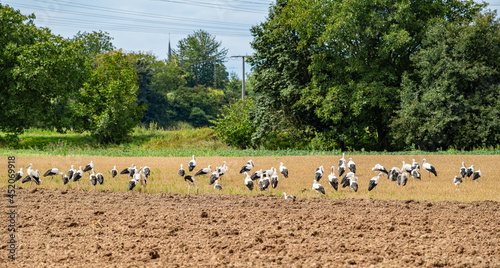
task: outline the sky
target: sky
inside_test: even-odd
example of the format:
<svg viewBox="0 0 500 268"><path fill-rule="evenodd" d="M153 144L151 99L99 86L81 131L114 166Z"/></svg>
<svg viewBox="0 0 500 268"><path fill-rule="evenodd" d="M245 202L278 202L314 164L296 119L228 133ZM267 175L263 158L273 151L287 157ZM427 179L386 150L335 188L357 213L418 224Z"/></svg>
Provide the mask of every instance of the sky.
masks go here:
<svg viewBox="0 0 500 268"><path fill-rule="evenodd" d="M175 50L179 41L195 31L202 29L215 36L217 40L222 42L222 47L228 48L226 67L228 72L235 72L241 79L242 69L242 59L230 56L252 55L254 52L249 43L253 40L249 28L266 20L270 4L274 2L273 0L193 0L189 1L177 0L145 0L141 1L123 0L18 0L1 0L1 4L6 4L18 10L25 15L35 13L36 17L35 22L37 26L50 28L53 33L69 38L74 36L78 32L106 31L112 37L114 46L129 52L135 51L150 52L160 59L167 59L168 43L170 38L171 46ZM249 74L250 66L245 63L245 73Z"/></svg>
<svg viewBox="0 0 500 268"><path fill-rule="evenodd" d="M179 41L195 31L202 29L216 36L216 40L221 41L223 47L228 49L226 65L228 73L235 72L241 79L242 69L242 59L230 56L250 55L254 53L249 43L253 40L249 30L253 26L257 25L267 19L269 7L275 0L188 0L145 0L139 1L123 0L0 0L1 4L7 4L19 10L24 14L36 13L35 25L50 28L53 33L69 38L74 36L78 31L97 31L101 30L109 33L114 38L113 43L116 47L130 52L135 51L150 52L160 59L167 57L169 39L174 50ZM500 0L488 0L491 9L500 10ZM245 73L250 72L250 66L245 63Z"/></svg>

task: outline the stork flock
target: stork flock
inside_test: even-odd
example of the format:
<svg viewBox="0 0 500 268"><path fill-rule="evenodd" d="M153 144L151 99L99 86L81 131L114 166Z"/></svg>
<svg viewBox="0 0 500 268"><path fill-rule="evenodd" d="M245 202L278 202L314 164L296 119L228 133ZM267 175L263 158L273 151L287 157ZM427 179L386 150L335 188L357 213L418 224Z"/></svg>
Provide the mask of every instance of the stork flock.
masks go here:
<svg viewBox="0 0 500 268"><path fill-rule="evenodd" d="M285 178L289 177L288 169L281 162L278 170L274 166L267 169L261 169L251 173L255 165L253 159L244 164L238 173L246 175L243 181L248 190L253 191L255 182L261 192L266 191L270 186L274 189L278 187L279 177L278 172ZM181 163L178 173L188 185L188 195L192 187L196 187L196 193L200 192L194 177L208 177L208 185L214 185L214 190L223 190L220 182L229 169L225 160L212 171L212 165L200 169L192 175L197 165L194 154L189 162L187 172ZM393 167L389 170L377 163L371 170L379 173L368 181L368 191L374 190L379 183L380 178L386 175L388 180L396 182L400 187L407 186L409 175L414 179L421 179L420 164L413 159L412 164L403 162L401 168ZM351 157L347 162L344 153L338 163L338 178L335 174L335 167L331 165L331 172L328 176L328 183L336 192L339 188L339 177L342 188L348 187L349 191L357 192L359 187L356 172L356 165ZM79 188L79 182L87 171L89 175L89 180L95 191L96 184L104 184L104 174L95 172L93 160L82 169L81 165L77 171L72 164L66 175L57 168L51 168L44 173L43 177L53 177L60 174L64 186L71 181L76 182ZM133 163L131 167L124 168L119 174L115 166L110 172L112 179L120 174L127 175L131 178L127 188L132 191L138 184L143 192L151 175L151 169L147 166L137 168ZM467 168L463 162L459 172L461 177L457 176L452 180L458 190L460 185L468 177L477 182L481 175L480 169L475 171L473 165ZM33 164L28 164L25 178L22 168L15 174L14 182L22 179L22 183L30 182L40 186L41 182L39 170L33 170ZM319 183L325 173L324 166L319 166L315 171L312 189L319 195L326 194L324 187ZM427 171L429 178L431 173L437 177L437 172L434 166L427 162L424 157L421 167ZM297 197L283 193L282 196L286 199L294 199Z"/></svg>

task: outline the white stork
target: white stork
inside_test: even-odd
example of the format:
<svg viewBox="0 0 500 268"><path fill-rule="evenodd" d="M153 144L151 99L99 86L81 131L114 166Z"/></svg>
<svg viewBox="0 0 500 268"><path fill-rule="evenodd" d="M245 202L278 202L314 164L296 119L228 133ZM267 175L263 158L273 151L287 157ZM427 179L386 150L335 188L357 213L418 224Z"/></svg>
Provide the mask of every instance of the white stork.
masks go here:
<svg viewBox="0 0 500 268"><path fill-rule="evenodd" d="M317 168L315 174L315 179L318 183L322 177L324 173L324 169L323 166L321 166Z"/></svg>
<svg viewBox="0 0 500 268"><path fill-rule="evenodd" d="M226 161L223 161L222 166L218 167L219 171L219 177L224 175L228 170L228 167Z"/></svg>
<svg viewBox="0 0 500 268"><path fill-rule="evenodd" d="M388 170L387 172L386 168L379 164L376 164L372 169L372 171L377 171L385 173L387 176L388 174Z"/></svg>
<svg viewBox="0 0 500 268"><path fill-rule="evenodd" d="M397 178L397 184L401 186L405 186L407 184L408 178L408 174L404 171L402 171Z"/></svg>
<svg viewBox="0 0 500 268"><path fill-rule="evenodd" d="M276 171L277 170L273 167L272 166L270 170L267 170L265 171L266 177L271 177Z"/></svg>
<svg viewBox="0 0 500 268"><path fill-rule="evenodd" d="M463 178L461 177L455 176L453 182L456 187L456 190L459 190L459 185L463 182Z"/></svg>
<svg viewBox="0 0 500 268"><path fill-rule="evenodd" d="M97 183L97 178L95 174L93 169L92 168L92 173L90 175L90 181L94 188L94 192L95 190L95 186Z"/></svg>
<svg viewBox="0 0 500 268"><path fill-rule="evenodd" d="M472 176L472 180L477 182L475 183L478 183L478 181L481 177L481 172L482 171L478 170L474 172Z"/></svg>
<svg viewBox="0 0 500 268"><path fill-rule="evenodd" d="M261 192L266 190L266 188L267 190L270 184L270 178L268 177L263 177L263 174L260 178L258 183L259 189Z"/></svg>
<svg viewBox="0 0 500 268"><path fill-rule="evenodd" d="M52 168L48 170L44 173L43 177L51 176L52 181L55 174L56 176L59 172L60 171L56 168Z"/></svg>
<svg viewBox="0 0 500 268"><path fill-rule="evenodd" d="M84 170L82 171L85 172L89 172L90 175L90 171L94 169L94 165L92 160L90 163L86 165Z"/></svg>
<svg viewBox="0 0 500 268"><path fill-rule="evenodd" d="M194 176L197 176L204 175L208 174L212 172L211 168L211 164L210 166L209 164L207 168L200 169Z"/></svg>
<svg viewBox="0 0 500 268"><path fill-rule="evenodd" d="M65 185L70 181L70 179L69 175L65 174L67 175L63 176L62 181L64 186Z"/></svg>
<svg viewBox="0 0 500 268"><path fill-rule="evenodd" d="M122 174L129 174L129 177L133 178L133 176L136 171L136 165L134 164L131 165L133 166L126 168L119 173Z"/></svg>
<svg viewBox="0 0 500 268"><path fill-rule="evenodd" d="M320 194L325 194L325 191L323 186L316 181L318 180L314 180L313 182L312 189L313 190L317 192L319 197Z"/></svg>
<svg viewBox="0 0 500 268"><path fill-rule="evenodd" d="M209 181L209 185L211 185L217 181L218 180L220 176L219 171L220 173L220 169L218 167L210 176Z"/></svg>
<svg viewBox="0 0 500 268"><path fill-rule="evenodd" d="M279 169L280 173L284 176L282 177L288 178L288 169L283 165L283 161L282 163L281 161Z"/></svg>
<svg viewBox="0 0 500 268"><path fill-rule="evenodd" d="M402 170L407 172L411 172L412 168L412 165L410 164L406 164L405 161L402 161L403 165L401 169Z"/></svg>
<svg viewBox="0 0 500 268"><path fill-rule="evenodd" d="M334 172L334 168L335 170L334 166L331 166L331 174L328 175L329 184L337 191L338 189L338 179L335 175Z"/></svg>
<svg viewBox="0 0 500 268"><path fill-rule="evenodd" d="M144 168L142 167L141 167L138 172L139 176L139 182L141 185L141 192L146 191L147 179L146 175L143 172Z"/></svg>
<svg viewBox="0 0 500 268"><path fill-rule="evenodd" d="M129 182L129 188L127 188L131 191L135 188L138 182L138 179L137 181L135 175Z"/></svg>
<svg viewBox="0 0 500 268"><path fill-rule="evenodd" d="M250 170L254 167L254 163L253 160L249 160L246 164L247 165L245 165L241 168L239 173L241 174L242 173L252 171Z"/></svg>
<svg viewBox="0 0 500 268"><path fill-rule="evenodd" d="M144 175L147 179L149 179L151 175L151 171L150 167L146 166L144 166L142 171Z"/></svg>
<svg viewBox="0 0 500 268"><path fill-rule="evenodd" d="M358 188L358 184L357 182L358 178L354 176L349 178L350 184L350 189L351 189L355 192L357 192Z"/></svg>
<svg viewBox="0 0 500 268"><path fill-rule="evenodd" d="M254 181L258 179L263 176L264 176L264 173L262 169L259 171L257 171L252 174L250 178Z"/></svg>
<svg viewBox="0 0 500 268"><path fill-rule="evenodd" d="M422 163L422 167L426 170L428 171L429 177L430 179L430 173L433 173L436 177L437 175L437 173L434 167L434 166L427 162L426 163L426 159L424 158Z"/></svg>
<svg viewBox="0 0 500 268"><path fill-rule="evenodd" d="M275 189L277 187L279 179L277 172L274 172L271 176L270 180L272 188Z"/></svg>
<svg viewBox="0 0 500 268"><path fill-rule="evenodd" d="M183 164L180 164L180 169L178 171L178 175L182 177L186 176L185 175L185 170L183 168Z"/></svg>
<svg viewBox="0 0 500 268"><path fill-rule="evenodd" d="M76 171L74 168L74 165L71 165L71 168L68 170L67 175L69 179L70 180L71 180L73 176Z"/></svg>
<svg viewBox="0 0 500 268"><path fill-rule="evenodd" d="M388 180L397 181L397 178L401 172L400 168L394 167L389 171Z"/></svg>
<svg viewBox="0 0 500 268"><path fill-rule="evenodd" d="M345 164L345 160L340 166L339 164L338 171L338 176L340 177L344 174L346 169Z"/></svg>
<svg viewBox="0 0 500 268"><path fill-rule="evenodd" d="M368 189L370 191L374 189L378 184L379 182L379 180L382 174L385 174L382 172L381 171L378 175L370 179Z"/></svg>
<svg viewBox="0 0 500 268"><path fill-rule="evenodd" d="M115 178L118 174L118 169L117 171L116 166L113 166L115 167L111 170L111 174L112 178Z"/></svg>
<svg viewBox="0 0 500 268"><path fill-rule="evenodd" d="M104 177L102 173L98 173L96 174L97 182L101 185L102 185L104 181Z"/></svg>
<svg viewBox="0 0 500 268"><path fill-rule="evenodd" d="M417 169L413 169L410 174L412 177L420 180L421 178L421 174L419 172L419 168L415 168Z"/></svg>
<svg viewBox="0 0 500 268"><path fill-rule="evenodd" d="M416 159L412 159L411 169L413 170L416 169L420 169L420 167L419 163L414 160Z"/></svg>
<svg viewBox="0 0 500 268"><path fill-rule="evenodd" d="M188 164L188 168L189 172L192 172L196 166L196 164L195 155L192 155L192 159Z"/></svg>
<svg viewBox="0 0 500 268"><path fill-rule="evenodd" d="M214 189L218 190L222 190L222 186L218 183L218 180L215 180Z"/></svg>
<svg viewBox="0 0 500 268"><path fill-rule="evenodd" d="M340 166L345 165L346 162L345 157L345 152L344 154L343 152L342 156L343 157L339 160L338 165L340 169ZM339 176L341 176L340 174Z"/></svg>
<svg viewBox="0 0 500 268"><path fill-rule="evenodd" d="M82 165L81 167L80 165L79 170L78 170L74 173L72 178L74 182L77 182L78 187L79 185L79 180L82 178L83 174Z"/></svg>
<svg viewBox="0 0 500 268"><path fill-rule="evenodd" d="M253 180L251 178L248 174L249 173L245 172L243 173L247 176L246 177L244 181L245 186L251 191L253 190L254 186Z"/></svg>
<svg viewBox="0 0 500 268"><path fill-rule="evenodd" d="M18 180L22 179L23 175L24 175L23 170L23 168L19 168L21 169L17 172L16 173L14 177L14 182L18 181Z"/></svg>
<svg viewBox="0 0 500 268"><path fill-rule="evenodd" d="M349 172L345 175L344 176L341 181L342 188L344 188L350 185L350 178L355 176L356 175L352 172Z"/></svg>
<svg viewBox="0 0 500 268"><path fill-rule="evenodd" d="M347 164L348 167L351 172L356 173L356 164L355 164L353 160L352 162L352 158L349 158L349 162Z"/></svg>
<svg viewBox="0 0 500 268"><path fill-rule="evenodd" d="M296 197L292 195L286 195L285 191L284 193L283 191L282 197L283 195L285 200L289 199L293 199L291 200L295 201Z"/></svg>
<svg viewBox="0 0 500 268"><path fill-rule="evenodd" d="M460 171L461 178L464 178L466 176L467 172L467 168L465 166L464 162L462 162L462 168L461 166L459 173Z"/></svg>
<svg viewBox="0 0 500 268"><path fill-rule="evenodd" d="M468 169L467 167L466 176L469 178L473 175L474 171L474 167L472 164Z"/></svg>
<svg viewBox="0 0 500 268"><path fill-rule="evenodd" d="M199 188L196 186L195 182L195 178L193 176L189 175L188 175L184 177L184 180L187 182L188 186L188 195L190 192L191 185L192 186L196 187L196 193L198 193Z"/></svg>

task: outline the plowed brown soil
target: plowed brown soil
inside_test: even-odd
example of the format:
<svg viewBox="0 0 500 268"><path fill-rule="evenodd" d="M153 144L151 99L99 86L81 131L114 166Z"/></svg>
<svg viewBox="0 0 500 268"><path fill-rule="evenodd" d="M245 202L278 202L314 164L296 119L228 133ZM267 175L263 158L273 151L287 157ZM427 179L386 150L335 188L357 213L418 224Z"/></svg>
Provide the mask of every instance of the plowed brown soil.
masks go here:
<svg viewBox="0 0 500 268"><path fill-rule="evenodd" d="M359 199L300 198L295 202L270 195L221 195L208 193L197 195L103 191L91 192L79 190L31 188L17 191L16 201L18 217L17 222L18 251L16 261L11 261L7 258L5 238L2 234L0 261L6 266L45 267L69 266L74 267L220 267L225 266L248 267L353 267L500 267L500 220L499 201L469 202ZM1 211L7 211L6 202L1 202Z"/></svg>

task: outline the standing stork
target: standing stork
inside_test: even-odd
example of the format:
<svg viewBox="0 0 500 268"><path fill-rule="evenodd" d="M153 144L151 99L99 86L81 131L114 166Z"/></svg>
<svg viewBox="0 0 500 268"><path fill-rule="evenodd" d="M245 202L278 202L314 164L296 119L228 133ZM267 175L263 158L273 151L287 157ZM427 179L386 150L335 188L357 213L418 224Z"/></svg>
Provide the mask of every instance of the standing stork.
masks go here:
<svg viewBox="0 0 500 268"><path fill-rule="evenodd" d="M427 162L426 163L426 159L424 158L422 163L422 167L426 170L428 171L429 177L430 179L430 173L433 173L436 177L437 175L437 173L434 167L434 166Z"/></svg>
<svg viewBox="0 0 500 268"><path fill-rule="evenodd" d="M279 170L281 174L282 174L284 178L288 178L288 170L283 164L283 162L281 162L280 165Z"/></svg>
<svg viewBox="0 0 500 268"><path fill-rule="evenodd" d="M151 171L150 167L146 166L144 166L142 171L144 175L147 179L149 179L151 175Z"/></svg>
<svg viewBox="0 0 500 268"><path fill-rule="evenodd" d="M190 160L190 162L188 164L188 168L189 172L192 172L196 166L196 164L195 155L192 155L192 160Z"/></svg>
<svg viewBox="0 0 500 268"><path fill-rule="evenodd" d="M277 187L279 179L278 175L275 171L271 176L270 180L272 188L275 189Z"/></svg>
<svg viewBox="0 0 500 268"><path fill-rule="evenodd" d="M317 192L319 198L320 194L326 194L323 186L316 181L318 180L314 180L313 182L312 189L313 190Z"/></svg>
<svg viewBox="0 0 500 268"><path fill-rule="evenodd" d="M185 170L183 169L183 165L181 162L180 167L180 169L178 171L178 175L182 177L186 176L185 175Z"/></svg>
<svg viewBox="0 0 500 268"><path fill-rule="evenodd" d="M455 176L453 182L456 187L456 191L459 190L459 185L463 182L463 178L461 177Z"/></svg>
<svg viewBox="0 0 500 268"><path fill-rule="evenodd" d="M408 174L404 171L402 171L397 178L397 184L401 186L405 186L407 184L408 178Z"/></svg>
<svg viewBox="0 0 500 268"><path fill-rule="evenodd" d="M214 189L218 190L222 190L222 186L218 183L218 180L215 180Z"/></svg>
<svg viewBox="0 0 500 268"><path fill-rule="evenodd" d="M344 164L345 166L346 162L345 157L345 152L344 154L343 152L342 157L339 161L338 164L339 168ZM341 176L340 174L339 176Z"/></svg>
<svg viewBox="0 0 500 268"><path fill-rule="evenodd" d="M385 173L387 176L389 173L386 169L386 168L379 164L376 164L375 167L372 168L372 171L377 171Z"/></svg>
<svg viewBox="0 0 500 268"><path fill-rule="evenodd" d="M370 179L368 187L369 192L370 191L372 190L378 185L379 181L379 180L382 174L385 174L382 172L381 171L378 175Z"/></svg>
<svg viewBox="0 0 500 268"><path fill-rule="evenodd" d="M474 167L472 164L468 169L467 167L466 175L469 179L471 176L472 174L473 176L474 171Z"/></svg>
<svg viewBox="0 0 500 268"><path fill-rule="evenodd" d="M412 159L411 169L413 170L416 169L420 169L420 167L419 163L414 160L416 159Z"/></svg>
<svg viewBox="0 0 500 268"><path fill-rule="evenodd" d="M482 171L479 170L475 171L472 175L472 180L476 182L477 184L478 182L478 181L481 177L481 172Z"/></svg>
<svg viewBox="0 0 500 268"><path fill-rule="evenodd" d="M82 165L81 167L80 165L79 170L78 170L74 173L72 178L74 182L77 182L78 187L79 185L79 180L82 178L83 174Z"/></svg>
<svg viewBox="0 0 500 268"><path fill-rule="evenodd" d="M397 177L398 177L401 171L399 168L395 167L394 167L389 171L388 180L397 181Z"/></svg>
<svg viewBox="0 0 500 268"><path fill-rule="evenodd" d="M273 167L272 166L270 170L266 170L265 172L266 176L265 174L266 177L271 177L276 171L277 170Z"/></svg>
<svg viewBox="0 0 500 268"><path fill-rule="evenodd" d="M134 164L131 165L133 166L126 168L119 173L122 174L129 174L129 177L133 178L134 175L136 171L136 165Z"/></svg>
<svg viewBox="0 0 500 268"><path fill-rule="evenodd" d="M48 170L44 173L43 177L51 176L52 181L53 179L53 177L59 173L59 170L56 168L52 168Z"/></svg>
<svg viewBox="0 0 500 268"><path fill-rule="evenodd" d="M413 169L410 174L412 177L417 179L421 180L421 175L419 171L419 168L415 168L417 169Z"/></svg>
<svg viewBox="0 0 500 268"><path fill-rule="evenodd" d="M355 164L353 160L352 162L352 158L349 158L349 162L347 164L348 167L351 172L356 173L356 164Z"/></svg>
<svg viewBox="0 0 500 268"><path fill-rule="evenodd" d="M338 171L338 176L340 177L344 174L346 169L345 164L345 160L340 166L339 164Z"/></svg>
<svg viewBox="0 0 500 268"><path fill-rule="evenodd" d="M187 182L188 186L188 193L189 195L191 186L195 186L196 188L196 192L198 195L198 190L200 189L196 186L195 182L195 178L193 176L189 175L188 175L184 177L184 180Z"/></svg>
<svg viewBox="0 0 500 268"><path fill-rule="evenodd" d="M402 161L403 165L401 169L402 171L411 172L412 169L412 165L410 164L406 164L405 161Z"/></svg>
<svg viewBox="0 0 500 268"><path fill-rule="evenodd" d="M331 166L331 174L328 175L329 184L337 191L338 189L338 178L335 176L334 171L335 170L334 166Z"/></svg>
<svg viewBox="0 0 500 268"><path fill-rule="evenodd" d="M19 168L21 169L17 172L16 173L14 177L14 182L18 181L19 180L23 177L24 173L23 172L23 168Z"/></svg>
<svg viewBox="0 0 500 268"><path fill-rule="evenodd" d="M84 172L89 172L90 175L90 171L94 169L94 165L92 160L90 163L86 165L83 171Z"/></svg>
<svg viewBox="0 0 500 268"><path fill-rule="evenodd" d="M465 177L467 173L467 168L465 166L464 162L462 162L462 167L460 168L460 172L459 170L462 179L465 178Z"/></svg>
<svg viewBox="0 0 500 268"><path fill-rule="evenodd" d="M29 165L27 172L27 176L22 180L22 184L23 183L30 181L31 181L31 183L35 182L36 185L40 185L42 181L41 182L40 175L40 174L38 170L35 170L35 171L31 169L32 164Z"/></svg>
<svg viewBox="0 0 500 268"><path fill-rule="evenodd" d="M261 192L266 190L266 188L267 190L270 184L270 180L269 177L263 177L263 173L260 178L258 183L259 189Z"/></svg>
<svg viewBox="0 0 500 268"><path fill-rule="evenodd" d="M343 188L344 188L350 185L350 178L355 176L356 175L352 172L350 172L345 175L344 176L341 181L342 187Z"/></svg>
<svg viewBox="0 0 500 268"><path fill-rule="evenodd" d="M129 181L129 185L128 189L131 191L135 188L138 182L138 179L137 181L135 176Z"/></svg>
<svg viewBox="0 0 500 268"><path fill-rule="evenodd" d="M70 181L70 179L69 175L65 174L67 175L63 176L62 181L64 186L65 185Z"/></svg>
<svg viewBox="0 0 500 268"><path fill-rule="evenodd" d="M257 171L252 174L250 178L254 181L258 179L263 176L264 176L264 173L262 169L259 171Z"/></svg>
<svg viewBox="0 0 500 268"><path fill-rule="evenodd" d="M355 192L357 192L358 188L358 184L357 182L358 178L354 176L349 178L350 182L350 189L351 189Z"/></svg>
<svg viewBox="0 0 500 268"><path fill-rule="evenodd" d="M204 175L208 174L212 172L211 168L211 164L210 166L209 164L207 168L200 169L194 176L197 176Z"/></svg>
<svg viewBox="0 0 500 268"><path fill-rule="evenodd" d="M147 179L146 175L143 172L143 167L141 167L138 172L139 178L139 182L141 185L141 192L146 191Z"/></svg>
<svg viewBox="0 0 500 268"><path fill-rule="evenodd" d="M92 173L90 175L90 181L94 188L94 192L95 191L95 187L97 183L97 178L95 174L93 169L92 168Z"/></svg>
<svg viewBox="0 0 500 268"><path fill-rule="evenodd" d="M71 168L68 170L67 175L69 179L70 180L71 180L73 176L76 171L74 168L74 165L71 165Z"/></svg>
<svg viewBox="0 0 500 268"><path fill-rule="evenodd" d="M117 171L116 166L113 166L115 167L111 170L111 174L112 178L115 178L117 176L118 172L118 169Z"/></svg>
<svg viewBox="0 0 500 268"><path fill-rule="evenodd" d="M218 167L210 176L209 181L209 185L211 185L216 182L219 178L220 174L219 173L220 169Z"/></svg>
<svg viewBox="0 0 500 268"><path fill-rule="evenodd" d="M245 172L243 173L247 176L246 177L244 181L245 186L251 191L253 191L254 185L253 181L247 172Z"/></svg>
<svg viewBox="0 0 500 268"><path fill-rule="evenodd" d="M315 174L315 179L318 183L319 182L323 175L324 171L324 170L323 166L321 166L317 168Z"/></svg>
<svg viewBox="0 0 500 268"><path fill-rule="evenodd" d="M242 173L252 171L250 170L254 167L254 163L253 160L249 160L240 170L239 172L240 174Z"/></svg>
<svg viewBox="0 0 500 268"><path fill-rule="evenodd" d="M101 185L102 185L104 181L104 177L102 173L98 173L96 174L97 182Z"/></svg>

